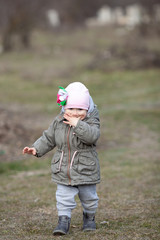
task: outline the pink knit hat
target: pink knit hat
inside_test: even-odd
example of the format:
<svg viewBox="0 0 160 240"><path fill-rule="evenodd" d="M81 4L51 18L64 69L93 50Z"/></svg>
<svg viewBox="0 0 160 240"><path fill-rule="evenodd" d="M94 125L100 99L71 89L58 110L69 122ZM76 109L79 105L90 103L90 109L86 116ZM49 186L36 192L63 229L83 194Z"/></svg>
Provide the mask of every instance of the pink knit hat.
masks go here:
<svg viewBox="0 0 160 240"><path fill-rule="evenodd" d="M85 85L79 82L75 82L70 84L64 89L67 91L68 95L67 102L65 106L64 107L65 109L70 108L78 108L88 110L89 108L89 92Z"/></svg>

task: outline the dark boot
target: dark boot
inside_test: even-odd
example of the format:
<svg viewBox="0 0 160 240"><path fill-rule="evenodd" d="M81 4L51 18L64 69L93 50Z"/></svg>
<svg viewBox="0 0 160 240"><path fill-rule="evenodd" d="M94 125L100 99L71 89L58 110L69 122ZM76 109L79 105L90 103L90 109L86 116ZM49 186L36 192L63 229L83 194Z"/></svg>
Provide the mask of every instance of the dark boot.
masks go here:
<svg viewBox="0 0 160 240"><path fill-rule="evenodd" d="M91 231L96 230L95 218L95 214L93 213L84 213L83 211L83 231Z"/></svg>
<svg viewBox="0 0 160 240"><path fill-rule="evenodd" d="M68 233L69 231L70 224L71 218L68 217L68 216L62 215L64 216L59 216L58 224L56 228L54 229L53 234L56 235L64 235Z"/></svg>

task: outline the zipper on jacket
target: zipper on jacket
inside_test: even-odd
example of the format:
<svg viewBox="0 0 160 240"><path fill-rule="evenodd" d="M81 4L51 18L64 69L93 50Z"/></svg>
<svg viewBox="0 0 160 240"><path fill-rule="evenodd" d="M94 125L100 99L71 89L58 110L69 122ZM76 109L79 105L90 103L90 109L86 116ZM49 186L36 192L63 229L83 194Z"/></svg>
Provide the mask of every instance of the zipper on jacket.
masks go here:
<svg viewBox="0 0 160 240"><path fill-rule="evenodd" d="M69 186L71 183L70 170L70 163L71 153L70 149L69 136L71 127L69 126L68 132L67 135L67 139L68 153L68 164L67 173L69 180Z"/></svg>

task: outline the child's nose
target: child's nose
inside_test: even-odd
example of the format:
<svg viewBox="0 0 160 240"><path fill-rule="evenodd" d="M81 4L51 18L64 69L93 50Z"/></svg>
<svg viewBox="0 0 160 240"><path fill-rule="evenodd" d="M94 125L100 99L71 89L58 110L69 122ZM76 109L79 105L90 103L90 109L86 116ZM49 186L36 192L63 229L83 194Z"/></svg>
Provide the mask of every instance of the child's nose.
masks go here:
<svg viewBox="0 0 160 240"><path fill-rule="evenodd" d="M77 115L78 117L78 113L77 109L74 109L73 115L76 117Z"/></svg>

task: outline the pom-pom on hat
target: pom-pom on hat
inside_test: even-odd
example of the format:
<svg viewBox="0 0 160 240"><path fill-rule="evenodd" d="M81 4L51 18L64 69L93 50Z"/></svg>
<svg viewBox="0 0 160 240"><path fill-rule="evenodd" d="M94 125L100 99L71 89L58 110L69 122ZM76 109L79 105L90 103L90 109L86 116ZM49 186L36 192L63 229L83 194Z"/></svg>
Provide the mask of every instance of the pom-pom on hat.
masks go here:
<svg viewBox="0 0 160 240"><path fill-rule="evenodd" d="M67 97L68 99L68 94L66 90L62 87L59 86L59 90L57 96L57 104L61 107L65 105L66 105Z"/></svg>
<svg viewBox="0 0 160 240"><path fill-rule="evenodd" d="M90 95L88 90L85 86L85 85L79 82L75 82L70 84L65 89L61 87L58 88L60 88L57 95L57 102L60 107L64 106L64 109L71 108L78 108L88 110L89 108Z"/></svg>

